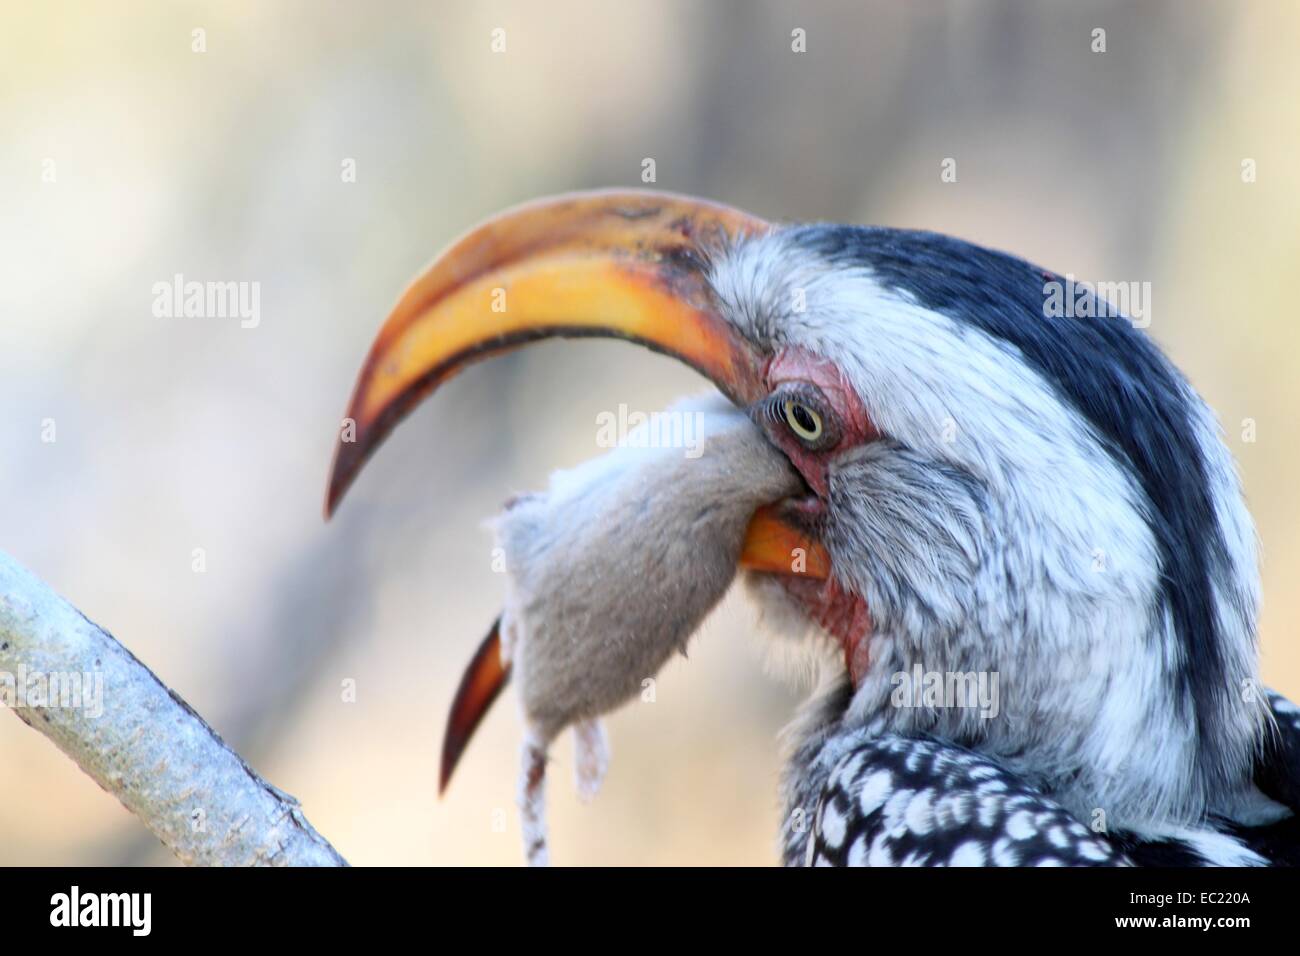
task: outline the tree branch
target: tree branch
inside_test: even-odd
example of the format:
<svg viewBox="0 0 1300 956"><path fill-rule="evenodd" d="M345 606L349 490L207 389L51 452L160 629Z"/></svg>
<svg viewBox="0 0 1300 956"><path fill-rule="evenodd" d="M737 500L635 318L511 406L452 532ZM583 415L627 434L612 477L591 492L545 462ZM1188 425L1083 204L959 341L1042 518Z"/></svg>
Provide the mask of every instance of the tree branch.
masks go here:
<svg viewBox="0 0 1300 956"><path fill-rule="evenodd" d="M187 865L348 865L341 855L309 825L296 800L265 781L244 762L183 699L174 693L124 647L7 554L0 552L0 701L13 708L19 718L48 737L102 787L114 795Z"/></svg>

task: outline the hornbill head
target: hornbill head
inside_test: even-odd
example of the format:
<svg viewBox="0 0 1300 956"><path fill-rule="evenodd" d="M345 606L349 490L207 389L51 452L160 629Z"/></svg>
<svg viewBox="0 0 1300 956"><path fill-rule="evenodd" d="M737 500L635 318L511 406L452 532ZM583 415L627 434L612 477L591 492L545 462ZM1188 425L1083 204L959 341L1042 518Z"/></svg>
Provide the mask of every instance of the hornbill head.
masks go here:
<svg viewBox="0 0 1300 956"><path fill-rule="evenodd" d="M1135 829L1197 819L1248 800L1250 763L1262 728L1254 623L1258 598L1254 532L1211 411L1146 336L1104 304L1058 316L1044 308L1048 287L1063 279L1015 258L937 234L832 225L774 225L736 210L677 195L596 191L546 200L509 211L470 232L439 257L402 296L370 349L347 413L356 433L338 445L326 505L331 513L371 452L417 403L467 364L548 336L624 338L682 360L702 373L757 423L803 478L808 493L761 510L741 558L758 592L833 640L840 653L832 685L810 709L812 722L855 722L906 735L932 734L995 756L1085 818L1100 808L1111 824ZM972 706L897 706L898 677L924 673L997 675L1000 700L996 717ZM463 686L452 728L464 737L501 682L490 640ZM811 544L820 574L784 574L792 541Z"/></svg>

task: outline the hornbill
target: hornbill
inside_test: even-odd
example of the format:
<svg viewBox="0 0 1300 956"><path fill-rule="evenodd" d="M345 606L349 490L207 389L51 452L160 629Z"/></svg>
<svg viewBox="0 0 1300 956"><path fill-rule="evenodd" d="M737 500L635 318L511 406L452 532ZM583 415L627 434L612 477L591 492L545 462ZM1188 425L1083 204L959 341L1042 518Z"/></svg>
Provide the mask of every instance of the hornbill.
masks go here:
<svg viewBox="0 0 1300 956"><path fill-rule="evenodd" d="M803 479L798 493L758 508L739 560L753 591L785 622L807 628L834 647L834 656L792 725L781 787L785 810L779 844L787 865L1272 865L1300 862L1300 709L1259 684L1256 621L1259 590L1255 532L1213 413L1148 336L1103 301L1065 317L1044 307L1051 285L1066 280L1016 257L933 232L826 224L775 224L711 202L660 193L597 190L517 207L474 229L445 251L401 296L364 363L346 416L355 438L338 443L325 508L330 514L375 447L414 406L467 364L545 337L604 336L633 341L692 365L751 418ZM448 727L443 780L505 677L494 630L465 676ZM900 701L900 681L913 675L994 675L1001 691L998 716L940 696ZM814 557L796 573L785 559L798 542Z"/></svg>

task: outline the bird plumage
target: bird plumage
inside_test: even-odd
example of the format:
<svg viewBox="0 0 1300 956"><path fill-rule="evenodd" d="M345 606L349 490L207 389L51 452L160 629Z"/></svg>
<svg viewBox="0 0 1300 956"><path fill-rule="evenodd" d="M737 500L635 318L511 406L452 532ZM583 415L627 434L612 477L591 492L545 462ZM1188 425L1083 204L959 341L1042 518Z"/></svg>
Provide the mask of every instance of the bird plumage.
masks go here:
<svg viewBox="0 0 1300 956"><path fill-rule="evenodd" d="M1156 864L1290 862L1296 857L1300 746L1295 707L1261 687L1256 632L1259 591L1256 537L1230 453L1211 410L1141 327L1122 310L1091 288L1015 257L932 232L834 225L775 225L743 212L693 198L646 192L593 192L547 199L506 212L465 235L413 282L378 334L348 409L357 440L340 439L326 507L333 508L374 448L418 401L470 362L546 337L597 335L634 341L678 358L707 376L797 472L802 487L754 513L738 563L777 630L815 653L820 684L789 730L783 857L789 862ZM451 729L456 755L490 695L479 678L505 672L478 667ZM597 653L600 635L573 632L564 667ZM622 559L594 574L635 576L636 560ZM692 574L678 565L656 574Z"/></svg>
<svg viewBox="0 0 1300 956"><path fill-rule="evenodd" d="M1257 672L1255 621L1258 590L1254 534L1231 460L1208 408L1146 335L1113 308L1101 303L1087 318L1051 316L1043 308L1049 284L1060 278L1016 258L940 235L877 228L805 225L746 240L713 256L711 280L729 320L767 348L802 348L835 362L861 395L882 437L843 454L832 466L829 507L818 533L830 548L835 574L871 608L870 673L840 702L834 748L867 733L860 755L879 764L911 740L917 761L927 746L980 756L1008 786L1013 779L1044 813L1048 802L1082 824L1098 816L1111 827L1160 841L1170 834L1212 829L1214 818L1256 825L1286 812L1253 782L1269 721ZM1003 715L992 721L962 707L891 707L891 678L919 663L928 671L998 674L1003 686ZM799 781L824 754L797 747L789 774Z"/></svg>
<svg viewBox="0 0 1300 956"><path fill-rule="evenodd" d="M827 730L792 756L786 778L786 805L781 836L782 861L789 866L1255 866L1300 864L1300 773L1300 708L1271 691L1267 696L1279 730L1254 771L1261 790L1293 811L1291 816L1270 824L1249 827L1211 816L1198 826L1172 827L1157 835L1109 829L1103 814L1084 822L992 758L940 739L876 734L866 727Z"/></svg>

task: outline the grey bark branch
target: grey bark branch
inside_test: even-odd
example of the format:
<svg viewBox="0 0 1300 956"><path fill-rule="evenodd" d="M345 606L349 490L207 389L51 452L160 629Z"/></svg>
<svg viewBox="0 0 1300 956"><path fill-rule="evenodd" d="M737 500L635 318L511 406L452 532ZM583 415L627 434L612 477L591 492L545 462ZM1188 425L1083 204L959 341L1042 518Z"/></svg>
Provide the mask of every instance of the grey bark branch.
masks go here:
<svg viewBox="0 0 1300 956"><path fill-rule="evenodd" d="M0 551L0 695L21 720L47 736L101 786L114 795L187 865L348 865L341 855L311 827L296 800L265 781L185 702L111 636L8 555Z"/></svg>

